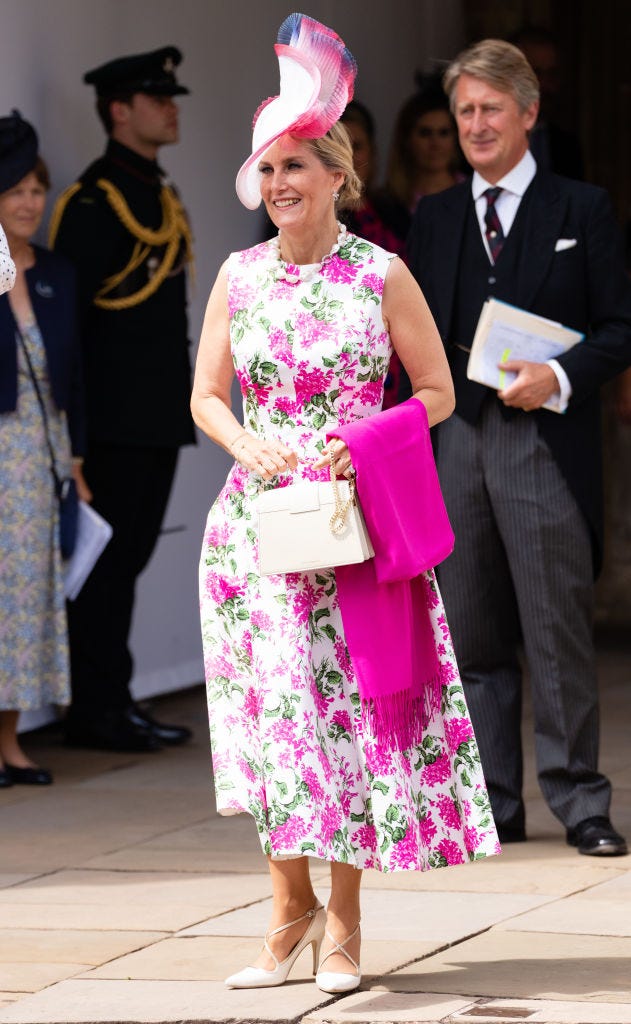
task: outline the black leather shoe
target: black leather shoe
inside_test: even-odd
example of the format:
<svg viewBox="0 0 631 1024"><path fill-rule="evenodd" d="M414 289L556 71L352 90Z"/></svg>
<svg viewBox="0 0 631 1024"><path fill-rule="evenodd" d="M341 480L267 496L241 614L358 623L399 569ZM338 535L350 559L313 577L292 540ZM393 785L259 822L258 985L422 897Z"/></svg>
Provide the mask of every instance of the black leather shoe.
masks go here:
<svg viewBox="0 0 631 1024"><path fill-rule="evenodd" d="M606 856L618 856L627 854L628 850L625 838L615 831L608 817L604 816L596 816L585 819L572 828L567 830L567 843L572 846L577 847L579 853L587 855Z"/></svg>
<svg viewBox="0 0 631 1024"><path fill-rule="evenodd" d="M512 843L525 842L527 839L525 828L522 826L513 826L496 823L498 837L502 845Z"/></svg>
<svg viewBox="0 0 631 1024"><path fill-rule="evenodd" d="M8 773L5 769L0 769L0 788L7 788L12 787L13 783Z"/></svg>
<svg viewBox="0 0 631 1024"><path fill-rule="evenodd" d="M105 712L94 718L83 718L74 714L71 710L66 721L65 730L65 745L72 747L135 753L150 753L162 749L162 744L157 736L146 727L133 720L128 711L115 711Z"/></svg>
<svg viewBox="0 0 631 1024"><path fill-rule="evenodd" d="M52 774L47 770L39 767L18 767L5 763L5 770L10 779L13 784L22 785L48 785L52 784L53 780Z"/></svg>
<svg viewBox="0 0 631 1024"><path fill-rule="evenodd" d="M187 727L158 722L145 710L135 703L127 712L129 720L135 724L146 729L163 744L170 745L178 745L187 742L193 735L191 730Z"/></svg>

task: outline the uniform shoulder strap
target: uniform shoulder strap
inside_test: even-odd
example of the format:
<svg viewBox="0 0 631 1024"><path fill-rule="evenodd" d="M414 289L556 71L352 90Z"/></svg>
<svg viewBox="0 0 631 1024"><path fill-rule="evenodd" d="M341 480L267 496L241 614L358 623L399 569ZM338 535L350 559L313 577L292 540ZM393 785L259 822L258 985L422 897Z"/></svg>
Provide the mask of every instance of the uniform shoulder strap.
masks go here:
<svg viewBox="0 0 631 1024"><path fill-rule="evenodd" d="M70 200L83 186L82 182L78 181L68 187L60 194L55 203L52 213L49 226L48 243L49 248L53 250L63 215Z"/></svg>

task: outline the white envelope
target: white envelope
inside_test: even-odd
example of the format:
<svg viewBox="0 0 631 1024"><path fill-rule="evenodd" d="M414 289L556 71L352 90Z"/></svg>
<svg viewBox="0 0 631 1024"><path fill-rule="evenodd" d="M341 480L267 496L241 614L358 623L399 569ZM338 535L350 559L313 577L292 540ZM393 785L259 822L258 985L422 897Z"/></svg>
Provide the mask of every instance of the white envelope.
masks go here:
<svg viewBox="0 0 631 1024"><path fill-rule="evenodd" d="M575 247L577 244L577 239L573 238L559 238L555 244L555 252L559 252L565 250Z"/></svg>

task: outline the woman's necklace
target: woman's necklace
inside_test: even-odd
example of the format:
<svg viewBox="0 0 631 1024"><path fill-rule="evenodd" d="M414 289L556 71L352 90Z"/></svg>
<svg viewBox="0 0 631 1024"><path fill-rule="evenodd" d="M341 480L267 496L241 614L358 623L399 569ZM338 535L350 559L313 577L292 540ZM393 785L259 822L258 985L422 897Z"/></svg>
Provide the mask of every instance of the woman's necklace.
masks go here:
<svg viewBox="0 0 631 1024"><path fill-rule="evenodd" d="M277 281L284 280L290 284L295 284L308 282L319 274L324 266L344 245L347 233L346 226L337 221L338 231L337 239L331 249L319 263L300 265L285 262L282 258L280 252L280 245L281 241L280 233L269 241L276 260L275 277Z"/></svg>

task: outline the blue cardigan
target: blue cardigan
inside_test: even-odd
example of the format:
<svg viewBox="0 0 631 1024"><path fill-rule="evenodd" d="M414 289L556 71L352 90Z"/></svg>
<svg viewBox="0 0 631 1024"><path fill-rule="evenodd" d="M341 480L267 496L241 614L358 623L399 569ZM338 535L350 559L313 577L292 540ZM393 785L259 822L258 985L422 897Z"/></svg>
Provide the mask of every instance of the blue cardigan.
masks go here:
<svg viewBox="0 0 631 1024"><path fill-rule="evenodd" d="M36 260L33 267L26 271L27 286L34 314L45 346L51 390L55 404L59 410L66 410L73 454L82 455L85 447L85 423L82 376L76 304L75 270L66 259L38 246L34 246ZM0 413L17 409L17 326L6 294L0 296Z"/></svg>

